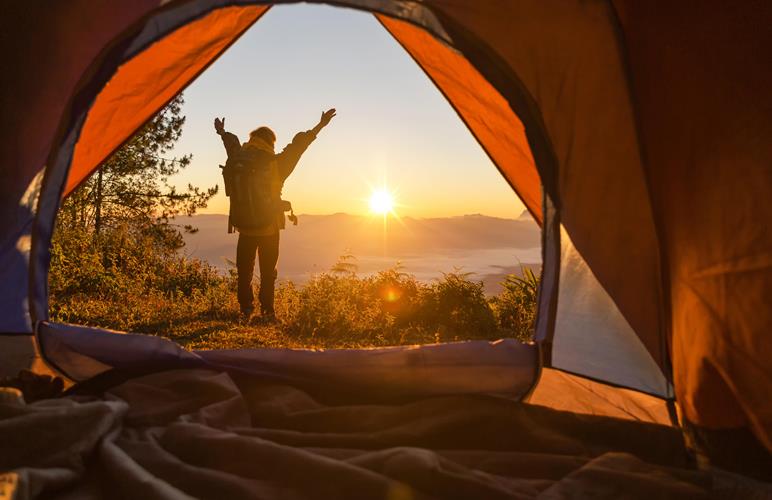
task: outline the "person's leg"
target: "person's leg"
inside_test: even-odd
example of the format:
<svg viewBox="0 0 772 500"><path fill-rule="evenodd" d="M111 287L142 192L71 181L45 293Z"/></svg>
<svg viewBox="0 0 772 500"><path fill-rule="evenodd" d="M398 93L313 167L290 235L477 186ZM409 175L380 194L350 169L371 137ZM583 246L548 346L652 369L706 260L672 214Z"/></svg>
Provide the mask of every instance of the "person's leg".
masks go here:
<svg viewBox="0 0 772 500"><path fill-rule="evenodd" d="M248 315L254 310L254 300L252 288L252 278L254 270L255 260L258 243L258 237L250 236L239 234L236 259L238 282L238 290L237 294L241 312Z"/></svg>
<svg viewBox="0 0 772 500"><path fill-rule="evenodd" d="M259 297L262 314L268 316L274 314L274 295L275 283L277 276L277 265L279 253L279 232L274 235L268 236L261 236L258 248L260 277L260 286Z"/></svg>

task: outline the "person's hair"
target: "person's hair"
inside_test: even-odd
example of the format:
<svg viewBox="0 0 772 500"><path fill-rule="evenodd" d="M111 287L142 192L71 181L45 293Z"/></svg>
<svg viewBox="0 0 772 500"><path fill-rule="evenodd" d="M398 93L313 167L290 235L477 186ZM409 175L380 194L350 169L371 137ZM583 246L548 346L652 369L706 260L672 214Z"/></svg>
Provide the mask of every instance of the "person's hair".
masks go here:
<svg viewBox="0 0 772 500"><path fill-rule="evenodd" d="M269 143L273 143L276 141L276 137L274 133L270 128L265 126L262 126L249 133L250 139L257 137Z"/></svg>

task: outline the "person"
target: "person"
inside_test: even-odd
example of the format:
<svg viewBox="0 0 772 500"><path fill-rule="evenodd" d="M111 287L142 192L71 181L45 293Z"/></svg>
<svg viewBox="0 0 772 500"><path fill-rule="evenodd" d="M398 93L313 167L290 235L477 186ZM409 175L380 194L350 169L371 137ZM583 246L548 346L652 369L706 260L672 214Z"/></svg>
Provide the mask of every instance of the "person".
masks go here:
<svg viewBox="0 0 772 500"><path fill-rule="evenodd" d="M261 322L276 322L274 307L274 293L279 253L279 233L285 226L284 208L280 208L267 224L257 227L250 227L244 222L234 224L239 234L238 239L236 261L238 280L238 300L243 320L248 321L254 310L254 299L252 289L252 278L257 254L260 277L259 299L261 311ZM261 178L268 179L270 195L277 207L281 202L281 194L284 182L293 171L302 155L324 127L328 125L337 112L334 108L323 112L318 124L310 130L296 134L291 143L279 153L274 153L276 136L270 128L262 126L251 132L248 141L242 145L236 135L225 131L225 119L214 118L215 132L221 137L229 159L238 158L245 163L260 163L260 167L268 169L268 175Z"/></svg>

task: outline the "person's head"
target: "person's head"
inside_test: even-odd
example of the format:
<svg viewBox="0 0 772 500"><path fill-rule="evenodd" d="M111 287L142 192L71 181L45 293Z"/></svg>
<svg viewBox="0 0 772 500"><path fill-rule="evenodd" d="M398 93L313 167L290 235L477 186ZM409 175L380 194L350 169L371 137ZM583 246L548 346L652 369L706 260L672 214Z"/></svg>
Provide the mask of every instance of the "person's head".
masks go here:
<svg viewBox="0 0 772 500"><path fill-rule="evenodd" d="M268 144L272 147L275 145L276 137L274 133L270 128L265 126L262 126L249 133L250 142L256 139L260 139Z"/></svg>

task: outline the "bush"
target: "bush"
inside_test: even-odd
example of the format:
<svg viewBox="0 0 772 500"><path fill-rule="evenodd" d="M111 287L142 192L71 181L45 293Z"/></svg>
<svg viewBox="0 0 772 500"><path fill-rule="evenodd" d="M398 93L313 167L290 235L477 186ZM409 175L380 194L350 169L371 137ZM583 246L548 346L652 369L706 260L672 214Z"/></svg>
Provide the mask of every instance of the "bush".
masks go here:
<svg viewBox="0 0 772 500"><path fill-rule="evenodd" d="M389 335L394 325L394 318L380 307L380 303L373 298L368 282L353 276L342 276L324 273L314 277L299 290L293 286L279 295L279 299L289 299L288 303L281 308L286 312L282 317L288 331L295 336L315 338L324 343L334 340L341 345L348 346L360 345L364 339L369 339L375 345L381 345L385 336ZM289 297L290 289L295 292L296 297Z"/></svg>
<svg viewBox="0 0 772 500"><path fill-rule="evenodd" d="M115 329L149 333L169 330L172 326L202 315L223 317L223 310L232 305L232 280L222 276L208 264L181 256L174 249L161 244L151 235L123 227L97 235L83 231L71 230L56 233L52 243L52 256L49 277L50 311L53 321L70 322Z"/></svg>
<svg viewBox="0 0 772 500"><path fill-rule="evenodd" d="M289 281L279 281L276 292L276 312L281 321L279 326L242 325L238 323L235 273L220 274L206 263L185 257L150 234L121 227L98 237L85 232L69 231L54 237L50 276L51 316L53 320L165 336L192 348L280 346L339 347L359 347L427 343L471 339L496 339L511 336L530 341L538 281L530 271L524 269L524 278L508 276L500 295L489 300L485 296L482 283L471 281L469 275L455 271L430 284L420 282L397 266L366 277L358 276L353 257L347 256L327 273L317 274L301 287Z"/></svg>
<svg viewBox="0 0 772 500"><path fill-rule="evenodd" d="M505 290L491 301L495 311L498 325L502 329L511 332L517 338L523 341L532 341L536 312L539 280L530 268L521 267L521 277L513 274L508 275L502 285Z"/></svg>
<svg viewBox="0 0 772 500"><path fill-rule="evenodd" d="M469 339L492 339L500 337L492 310L484 294L482 282L474 282L469 279L469 274L457 272L444 273L442 278L423 290L419 315L421 323L427 327L434 326L437 330L437 341L443 341Z"/></svg>

